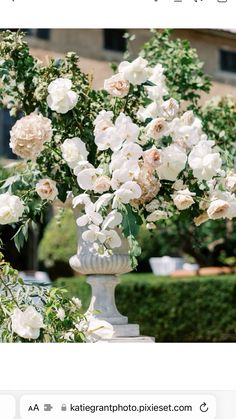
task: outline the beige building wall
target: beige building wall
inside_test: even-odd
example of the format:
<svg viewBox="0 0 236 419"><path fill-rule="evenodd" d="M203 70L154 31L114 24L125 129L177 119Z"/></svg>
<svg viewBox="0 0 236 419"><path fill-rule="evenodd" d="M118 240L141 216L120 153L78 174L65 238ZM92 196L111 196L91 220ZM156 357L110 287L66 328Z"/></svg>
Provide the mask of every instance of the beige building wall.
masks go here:
<svg viewBox="0 0 236 419"><path fill-rule="evenodd" d="M33 54L44 60L49 56L57 57L61 56L68 51L75 51L81 56L80 65L82 70L87 73L94 74L94 88L102 88L104 79L111 75L111 71L108 62L118 61L122 60L123 54L104 49L103 29L51 29L50 40L42 40L33 36L28 38L29 43L33 49ZM208 100L209 96L230 94L236 98L236 73L225 73L220 70L220 49L230 50L236 52L236 33L229 32L218 30L195 30L191 29L181 30L180 29L173 32L173 36L189 40L192 46L196 48L201 60L204 62L205 70L214 80L210 95L202 94L202 101ZM137 55L142 45L147 42L151 35L149 30L142 29L132 30L129 32L135 34L136 38L131 44L131 50L133 58Z"/></svg>
<svg viewBox="0 0 236 419"><path fill-rule="evenodd" d="M104 49L103 29L51 29L50 40L41 40L35 37L29 37L30 45L36 47L59 52L75 51L82 57L99 60L110 61L120 61L122 58L122 53L111 51ZM220 70L220 49L230 50L236 52L236 33L234 33L218 30L197 30L188 29L184 30L174 30L174 36L190 40L192 46L196 48L201 59L205 64L205 71L217 80L234 84L236 83L236 74L224 73ZM132 55L136 56L142 45L149 39L151 35L149 30L141 29L133 29L128 32L135 34L136 38L132 43Z"/></svg>
<svg viewBox="0 0 236 419"><path fill-rule="evenodd" d="M191 43L191 45L197 49L199 56L204 63L205 71L212 76L216 80L229 83L236 84L236 74L232 73L224 72L220 70L220 49L236 52L236 33L227 32L218 30L212 31L208 30L191 30L187 31L181 30L179 31L175 31L175 34L181 38L187 38Z"/></svg>
<svg viewBox="0 0 236 419"><path fill-rule="evenodd" d="M105 50L103 46L103 29L52 29L50 35L50 40L41 40L35 37L28 37L29 44L33 47L35 47L64 53L69 51L73 51L77 53L82 57L94 59L107 61L112 60L118 61L122 58L123 54L111 51Z"/></svg>

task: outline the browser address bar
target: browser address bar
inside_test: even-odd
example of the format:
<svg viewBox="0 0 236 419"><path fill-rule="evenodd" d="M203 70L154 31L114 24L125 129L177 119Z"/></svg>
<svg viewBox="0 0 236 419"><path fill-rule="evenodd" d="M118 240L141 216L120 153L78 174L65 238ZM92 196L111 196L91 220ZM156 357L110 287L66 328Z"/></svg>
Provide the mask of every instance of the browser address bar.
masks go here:
<svg viewBox="0 0 236 419"><path fill-rule="evenodd" d="M63 396L35 395L23 396L20 403L21 419L36 418L44 419L45 418L74 418L79 417L83 419L94 418L109 418L113 417L118 419L127 418L163 418L212 419L216 419L216 400L214 396L208 395L162 395L111 395L96 395L67 395Z"/></svg>

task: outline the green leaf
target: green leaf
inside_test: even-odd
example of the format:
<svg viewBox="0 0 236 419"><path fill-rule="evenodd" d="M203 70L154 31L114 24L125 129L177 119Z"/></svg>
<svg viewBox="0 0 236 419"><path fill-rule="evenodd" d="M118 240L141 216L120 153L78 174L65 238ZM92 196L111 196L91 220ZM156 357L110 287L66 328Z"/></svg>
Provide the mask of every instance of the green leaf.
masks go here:
<svg viewBox="0 0 236 419"><path fill-rule="evenodd" d="M141 226L142 221L141 217L136 213L132 212L132 207L129 205L127 205L123 207L123 213L122 211L123 218L122 222L123 232L126 238L127 237L132 235L133 236L137 236L139 229L140 224Z"/></svg>

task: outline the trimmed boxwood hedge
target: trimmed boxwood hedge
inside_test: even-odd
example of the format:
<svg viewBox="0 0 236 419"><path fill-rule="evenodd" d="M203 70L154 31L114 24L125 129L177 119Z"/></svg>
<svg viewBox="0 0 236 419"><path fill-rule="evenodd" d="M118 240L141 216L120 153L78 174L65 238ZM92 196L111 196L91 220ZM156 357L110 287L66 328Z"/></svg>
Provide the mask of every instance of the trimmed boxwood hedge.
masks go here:
<svg viewBox="0 0 236 419"><path fill-rule="evenodd" d="M155 336L157 342L236 342L236 275L229 276L190 278L160 278L150 274L129 274L122 277L121 284L117 288L116 300L118 308L122 314L128 315L130 323L140 323L142 335ZM76 295L80 297L86 310L90 297L90 288L82 277L75 277L57 280L56 286L64 287L68 289L71 295Z"/></svg>

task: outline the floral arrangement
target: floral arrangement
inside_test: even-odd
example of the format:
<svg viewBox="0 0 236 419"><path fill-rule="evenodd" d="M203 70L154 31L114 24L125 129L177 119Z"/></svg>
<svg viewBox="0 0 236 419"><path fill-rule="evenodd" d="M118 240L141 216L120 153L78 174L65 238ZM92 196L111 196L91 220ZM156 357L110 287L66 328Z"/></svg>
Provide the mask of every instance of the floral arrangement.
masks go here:
<svg viewBox="0 0 236 419"><path fill-rule="evenodd" d="M168 94L164 67L160 64L152 66L141 56L133 61L123 61L113 76L104 82L104 89L96 91L92 88L91 76L81 73L78 64L78 57L72 53L67 54L65 60L52 61L45 67L31 56L21 34L13 35L7 31L3 36L0 49L1 56L0 69L0 104L9 109L12 115L22 114L10 132L10 145L14 153L23 159L14 167L14 174L1 186L0 205L0 224L20 224L15 240L19 248L27 234L28 224L37 222L47 202L64 201L72 196L72 206L81 211L76 221L79 227L86 227L82 237L91 244L91 251L108 258L122 244L121 235L128 239L131 264L134 269L140 250L137 240L138 227L143 224L149 229L157 228L158 221L177 215L190 218L197 226L211 219L225 218L230 219L236 216L236 175L233 169L233 163L211 139L203 132L201 120L190 110L182 111L180 104Z"/></svg>
<svg viewBox="0 0 236 419"><path fill-rule="evenodd" d="M107 322L95 318L93 311L84 315L81 310L82 305L80 299L75 297L71 299L67 297L67 291L62 289L31 286L26 286L20 278L18 272L5 262L2 254L0 254L0 342L6 343L15 342L43 342L47 343L51 342L65 343L96 342L101 339L111 339L113 335L113 327Z"/></svg>

